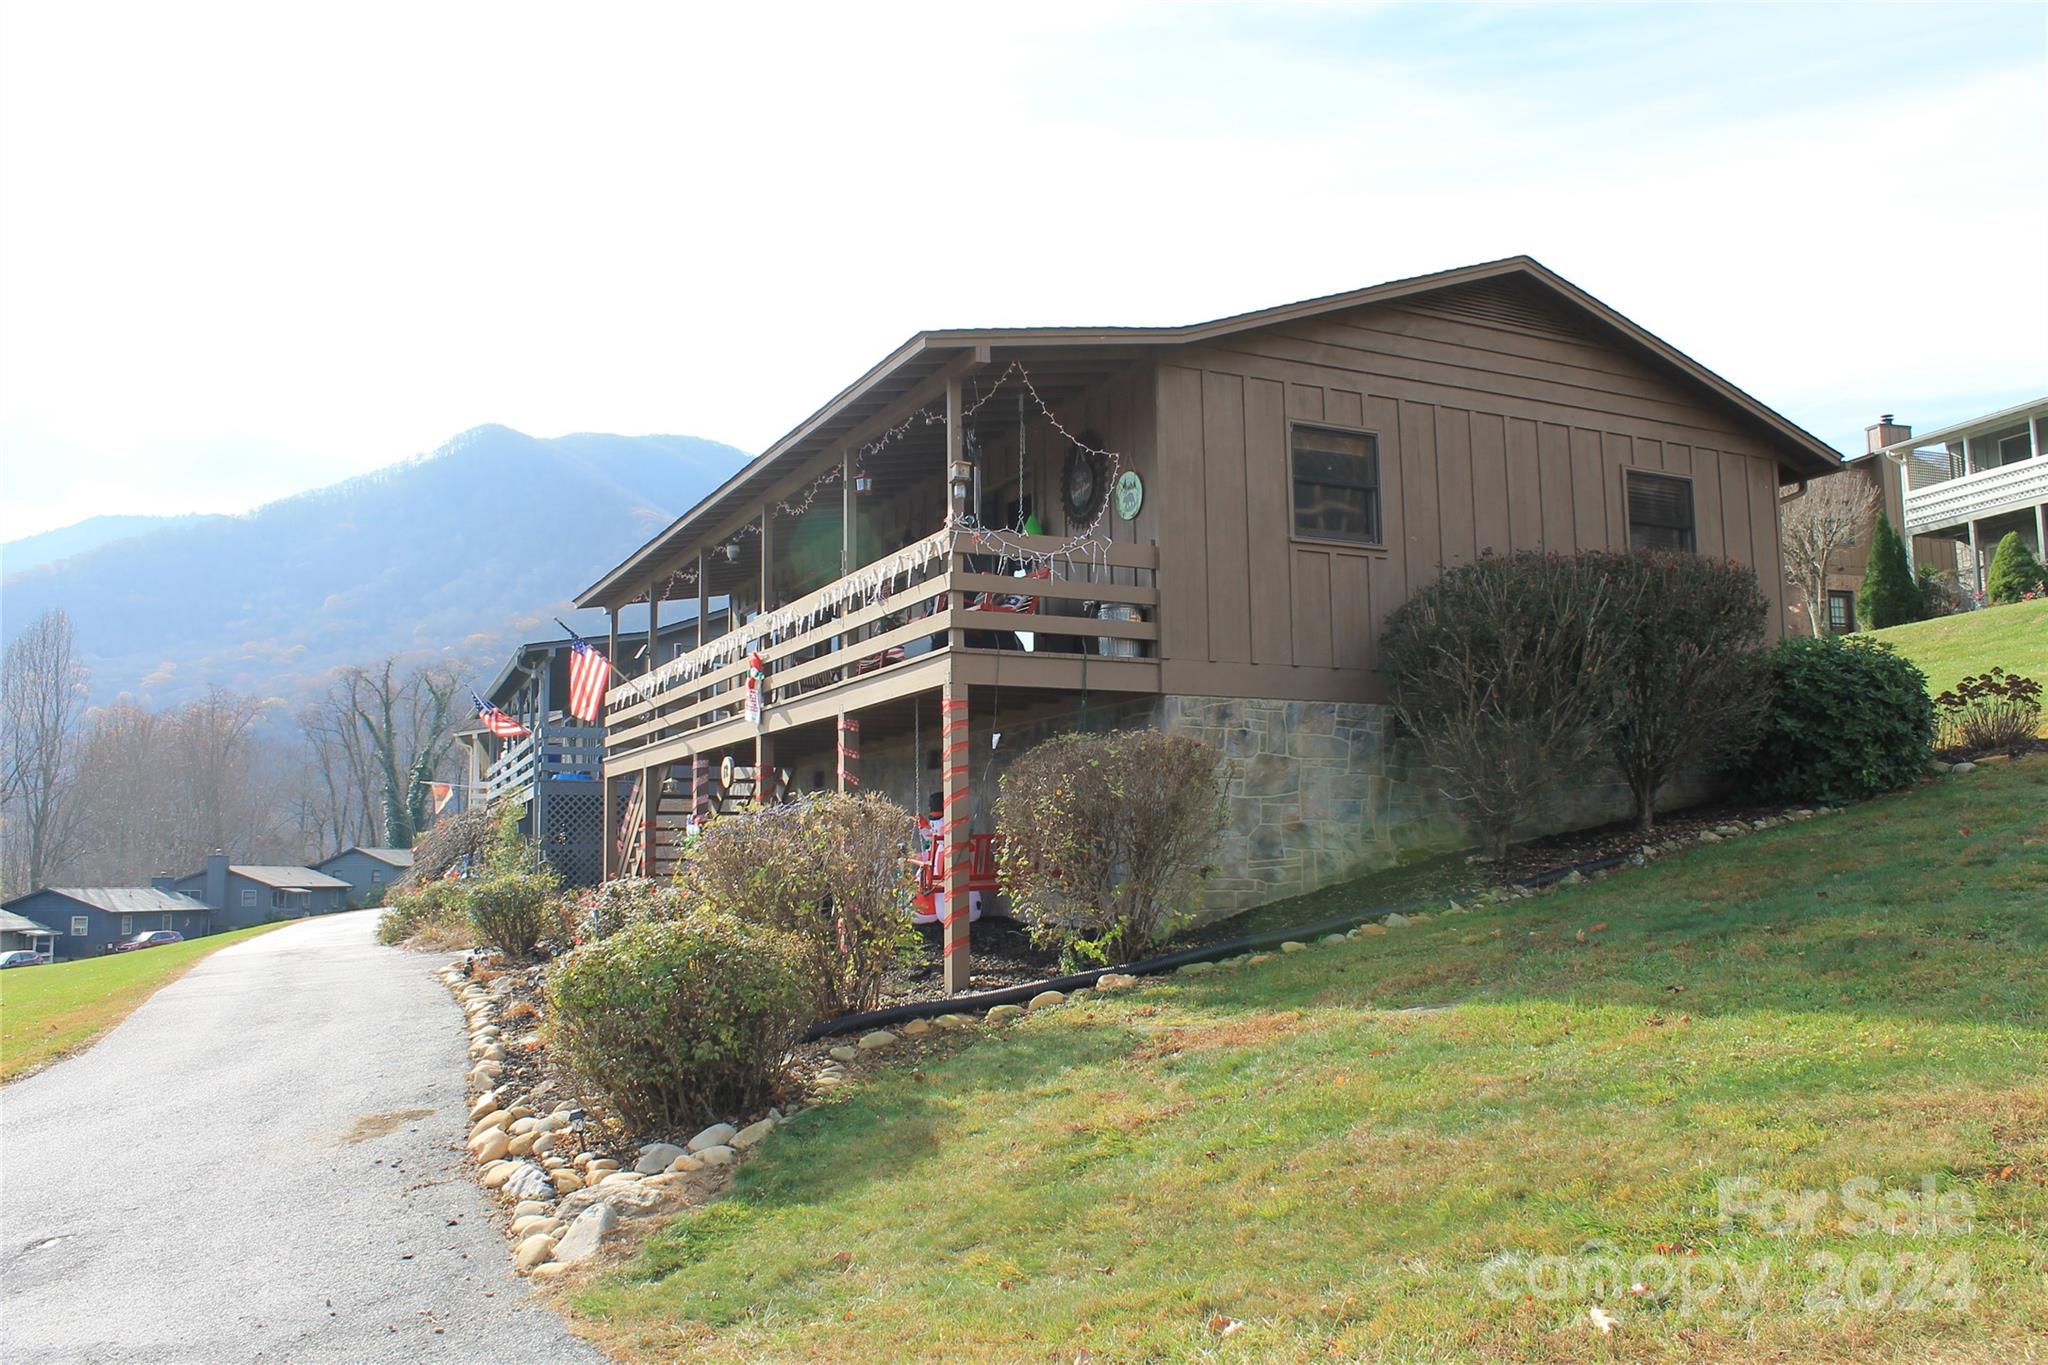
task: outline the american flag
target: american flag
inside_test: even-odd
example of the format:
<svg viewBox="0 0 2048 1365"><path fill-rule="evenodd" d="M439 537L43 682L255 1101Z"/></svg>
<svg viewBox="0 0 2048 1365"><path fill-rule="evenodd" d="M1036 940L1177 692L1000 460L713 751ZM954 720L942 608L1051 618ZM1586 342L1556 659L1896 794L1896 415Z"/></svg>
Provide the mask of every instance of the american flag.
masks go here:
<svg viewBox="0 0 2048 1365"><path fill-rule="evenodd" d="M484 700L473 691L472 695L476 705L478 719L489 733L502 738L518 738L530 735L530 729L494 705Z"/></svg>
<svg viewBox="0 0 2048 1365"><path fill-rule="evenodd" d="M573 641L569 670L569 712L572 717L587 724L597 722L602 710L606 689L612 670L608 659L586 641L572 634Z"/></svg>

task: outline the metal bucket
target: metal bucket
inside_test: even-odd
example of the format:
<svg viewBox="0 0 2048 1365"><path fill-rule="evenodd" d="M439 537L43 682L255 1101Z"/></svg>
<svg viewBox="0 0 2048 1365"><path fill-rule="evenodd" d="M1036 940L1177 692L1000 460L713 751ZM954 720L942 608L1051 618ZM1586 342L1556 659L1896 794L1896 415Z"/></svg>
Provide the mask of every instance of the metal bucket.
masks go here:
<svg viewBox="0 0 2048 1365"><path fill-rule="evenodd" d="M1102 657L1123 658L1137 658L1143 655L1142 641L1116 637L1097 637L1097 654ZM1096 604L1094 614L1098 620L1137 622L1144 620L1142 609L1136 604L1104 602Z"/></svg>

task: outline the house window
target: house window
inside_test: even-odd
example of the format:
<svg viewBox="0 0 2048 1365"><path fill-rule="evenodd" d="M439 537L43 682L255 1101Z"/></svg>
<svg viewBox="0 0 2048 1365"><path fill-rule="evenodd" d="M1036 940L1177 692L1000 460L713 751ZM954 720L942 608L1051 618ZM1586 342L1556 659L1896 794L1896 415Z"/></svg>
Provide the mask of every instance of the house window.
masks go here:
<svg viewBox="0 0 2048 1365"><path fill-rule="evenodd" d="M383 880L381 869L372 869L370 879L372 884L381 884Z"/></svg>
<svg viewBox="0 0 2048 1365"><path fill-rule="evenodd" d="M70 936L77 937L86 937L89 933L89 917L84 915L75 915L70 918Z"/></svg>
<svg viewBox="0 0 2048 1365"><path fill-rule="evenodd" d="M1689 479L1631 470L1626 472L1630 545L1632 549L1691 552L1696 548L1692 483Z"/></svg>
<svg viewBox="0 0 2048 1365"><path fill-rule="evenodd" d="M162 916L162 929L169 930L173 928L174 920L174 915L170 912L165 912Z"/></svg>
<svg viewBox="0 0 2048 1365"><path fill-rule="evenodd" d="M1378 440L1374 434L1296 425L1291 431L1291 468L1294 528L1297 536L1373 545L1382 544Z"/></svg>
<svg viewBox="0 0 2048 1365"><path fill-rule="evenodd" d="M1845 634L1855 631L1856 626L1853 602L1853 592L1844 590L1831 590L1828 595L1829 629L1836 634Z"/></svg>
<svg viewBox="0 0 2048 1365"><path fill-rule="evenodd" d="M133 916L125 914L121 916L121 923L120 932L123 936L127 936L133 933Z"/></svg>
<svg viewBox="0 0 2048 1365"><path fill-rule="evenodd" d="M273 909L282 909L288 904L288 897L286 893L280 890L272 889L270 900Z"/></svg>
<svg viewBox="0 0 2048 1365"><path fill-rule="evenodd" d="M241 893L241 904L245 907L255 907L257 903L257 892L252 888L244 888Z"/></svg>
<svg viewBox="0 0 2048 1365"><path fill-rule="evenodd" d="M1997 464L2001 467L2026 460L2032 456L2032 442L2028 432L2024 430L2017 433L2001 437L1997 442L1998 456Z"/></svg>

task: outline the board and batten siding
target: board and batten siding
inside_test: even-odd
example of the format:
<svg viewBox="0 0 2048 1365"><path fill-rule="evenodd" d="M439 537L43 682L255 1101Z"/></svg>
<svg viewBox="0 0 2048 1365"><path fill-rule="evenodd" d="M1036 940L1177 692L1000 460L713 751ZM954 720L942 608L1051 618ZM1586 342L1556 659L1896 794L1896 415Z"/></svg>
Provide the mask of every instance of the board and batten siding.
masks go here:
<svg viewBox="0 0 2048 1365"><path fill-rule="evenodd" d="M1752 566L1771 605L1770 633L1782 631L1785 592L1779 555L1778 470L1766 435L1740 426L1727 408L1616 346L1537 317L1532 325L1415 306L1376 307L1234 335L1217 344L1165 354L1157 372L1162 685L1169 694L1382 701L1376 643L1385 616L1441 570L1492 552L1626 549L1628 540L1624 471L1633 468L1692 479L1698 551ZM1293 535L1288 444L1292 421L1371 431L1378 437L1384 544L1373 548L1299 539Z"/></svg>

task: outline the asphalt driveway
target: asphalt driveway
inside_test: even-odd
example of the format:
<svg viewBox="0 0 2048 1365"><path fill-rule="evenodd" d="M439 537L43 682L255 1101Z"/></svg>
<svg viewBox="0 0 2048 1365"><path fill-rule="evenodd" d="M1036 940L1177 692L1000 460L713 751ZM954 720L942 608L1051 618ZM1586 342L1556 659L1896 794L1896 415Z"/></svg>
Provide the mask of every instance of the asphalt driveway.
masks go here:
<svg viewBox="0 0 2048 1365"><path fill-rule="evenodd" d="M0 1091L0 1356L10 1362L105 1361L587 1361L601 1359L515 1278L491 1205L460 1167L467 1040L459 1010L430 972L436 961L375 946L372 911L310 919L216 953L154 997L90 1050Z"/></svg>

